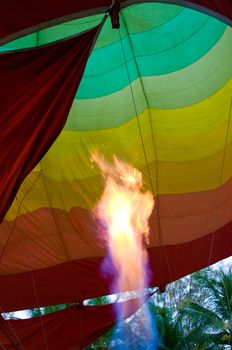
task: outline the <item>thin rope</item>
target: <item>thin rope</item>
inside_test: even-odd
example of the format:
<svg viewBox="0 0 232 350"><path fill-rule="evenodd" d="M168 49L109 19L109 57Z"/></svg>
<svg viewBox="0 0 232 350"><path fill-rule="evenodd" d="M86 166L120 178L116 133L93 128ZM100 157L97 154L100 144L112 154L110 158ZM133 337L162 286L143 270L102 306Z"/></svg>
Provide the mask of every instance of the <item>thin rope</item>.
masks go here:
<svg viewBox="0 0 232 350"><path fill-rule="evenodd" d="M137 106L136 105L134 93L132 87L129 71L127 63L126 57L121 34L120 29L118 30L120 38L120 42L122 50L123 56L125 63L127 74L128 80L130 87L131 95L134 108L136 116L137 123L139 131L142 147L146 164L147 170L148 175L150 184L152 191L153 196L155 196L153 185L152 183L150 171L147 158L144 141L143 138L141 128L139 119L138 114Z"/></svg>
<svg viewBox="0 0 232 350"><path fill-rule="evenodd" d="M16 200L18 208L16 215L16 217L14 221L6 242L1 252L0 257L0 262L1 260L3 255L13 233L16 225L17 220L19 216L21 208L25 198L32 188L35 185L39 178L41 174L42 168L37 177L30 187L26 192L23 197L20 204L18 204L18 200L16 195ZM33 287L38 309L40 309L39 304L39 300L36 285L34 276L32 268L32 265L30 264ZM48 350L48 345L44 327L42 317L40 314L40 318L43 336L45 345L47 350ZM14 329L11 325L7 319L3 321L7 323L11 329L15 336L22 349L25 349L23 345L17 335ZM97 37L100 31L100 30L104 24L107 17L108 17L108 13L106 13L99 28L98 34L96 35L96 39ZM66 247L63 240L63 236L61 235L60 235L66 254L67 258L68 256L68 261L70 260L68 254ZM55 218L53 214L55 224L57 225L58 231L59 233L59 227ZM81 339L83 344L83 326L81 327L82 331L82 335ZM30 260L31 256L28 256L28 262ZM5 349L4 345L0 344L1 345L3 349ZM37 34L37 45L38 43L38 32ZM81 317L81 325L82 323L82 315ZM82 314L81 310L80 312L80 316ZM45 184L46 193L47 189Z"/></svg>
<svg viewBox="0 0 232 350"><path fill-rule="evenodd" d="M83 317L82 313L83 309L81 309L85 306L82 305L80 309L80 314L79 312L80 317L80 321L81 333L81 348L84 349L84 341L83 337L84 333L83 326L83 319L82 315Z"/></svg>
<svg viewBox="0 0 232 350"><path fill-rule="evenodd" d="M47 185L46 185L44 177L42 177L45 191L47 198L51 211L52 216L57 230L57 232L59 236L63 246L64 252L66 256L67 261L70 262L70 259L67 248L64 241L64 238L61 232L59 225L55 216L55 214L53 208L48 191ZM42 161L42 159L40 163L41 165L41 169L43 169Z"/></svg>
<svg viewBox="0 0 232 350"><path fill-rule="evenodd" d="M7 350L2 342L0 340L0 345L3 350Z"/></svg>
<svg viewBox="0 0 232 350"><path fill-rule="evenodd" d="M8 340L12 343L11 339L9 337L3 329L2 331ZM4 350L7 350L3 343L0 341L1 348ZM0 315L1 319L1 323L5 322L5 319L1 316ZM3 326L4 328L4 325Z"/></svg>
<svg viewBox="0 0 232 350"><path fill-rule="evenodd" d="M31 275L33 286L33 288L36 300L37 306L38 309L40 310L38 294L37 292L35 280L34 275L32 268L32 265L31 267ZM40 311L39 319L40 317L40 322L42 330L43 338L46 349L48 350L48 345L47 338L44 326L43 319L41 312Z"/></svg>
<svg viewBox="0 0 232 350"><path fill-rule="evenodd" d="M24 350L24 349L26 350L26 349L20 339L17 335L15 330L12 326L9 320L4 318L3 319L4 321L2 322L6 322L5 325L6 323L8 327L10 331L11 331L17 342L17 344L14 344L13 345L18 347L18 345ZM4 313L3 309L1 308L3 307L0 307L1 311L1 313ZM12 342L12 341L8 336L6 333L7 338Z"/></svg>
<svg viewBox="0 0 232 350"><path fill-rule="evenodd" d="M57 232L58 232L61 238L63 245L63 247L66 253L67 261L71 263L65 243L62 235L57 221L55 215L53 215L53 217L55 224L57 228ZM81 337L81 349L84 349L84 333L83 326L82 311L82 307L80 307L79 310L80 325ZM77 283L76 276L73 270L73 266L71 264L74 280L74 284L76 285L76 289L74 285L73 284L74 292L75 294L75 289L77 290L79 295L81 295L81 292L78 287ZM43 179L44 186L47 196L47 197L53 214L52 205L49 196L48 192L47 187L44 180ZM66 208L64 200L62 194L61 195L62 201L64 208ZM76 229L75 228L72 222L70 221L74 229ZM42 161L41 163L41 168L42 166ZM80 303L78 302L78 304L82 304Z"/></svg>
<svg viewBox="0 0 232 350"><path fill-rule="evenodd" d="M3 343L0 341L0 345L3 350L7 350ZM8 338L7 335L6 337Z"/></svg>
<svg viewBox="0 0 232 350"><path fill-rule="evenodd" d="M11 234L9 235L12 235L18 218L19 217L21 208L22 208L23 202L28 194L31 190L32 188L37 182L42 172L42 169L40 169L40 171L38 174L38 175L35 180L30 187L26 192L23 197L20 203L19 204L18 199L16 195L16 201L18 208L16 218L13 225ZM29 255L27 256L28 260L28 265L30 269L32 280L33 288L37 304L38 309L39 308L38 297L36 289L34 277L32 269L32 265L33 264L29 263L30 256ZM48 350L48 348L47 341L44 328L43 326L43 322L40 314L40 319L42 331L43 336L45 345ZM22 234L24 234L24 231L22 231ZM17 336L16 333L15 335Z"/></svg>
<svg viewBox="0 0 232 350"><path fill-rule="evenodd" d="M30 270L32 281L33 289L37 305L37 308L40 309L39 304L39 300L34 277L32 266L31 255L27 255L28 265L28 266ZM32 188L37 182L42 173L42 169L41 167L38 175L35 181L33 182L31 186L28 190L23 197L21 202L18 205L18 200L16 196L16 200L18 207L18 215L14 223L15 223L18 218L19 214L20 216L20 211L22 207L23 203L23 202L28 194ZM40 320L43 337L44 343L47 350L48 350L48 345L45 331L41 313L40 312L39 318L40 316ZM22 230L22 234L24 234L24 230Z"/></svg>
<svg viewBox="0 0 232 350"><path fill-rule="evenodd" d="M162 235L162 231L160 219L159 212L158 179L158 162L156 144L155 144L153 128L151 118L150 110L148 107L151 128L152 134L152 139L154 150L156 162L156 174L157 182L156 180L157 200L157 216L160 236L160 240ZM226 147L228 136L230 122L232 106L232 97L231 99L230 110L230 114L228 120L225 142L225 144L223 157L222 164L222 168L220 176L219 185L220 186L222 185L222 181L225 159L226 151ZM210 249L209 255L208 266L211 264L213 248L213 246L215 235L215 230L212 234L211 244ZM167 248L168 247L164 246L166 259L170 278L171 278L172 281L172 276L169 259L168 256ZM132 87L131 84L128 67L127 66L127 62L125 57L124 48L123 49L123 51L126 65L130 84L131 92L133 97L133 101L135 104L135 100ZM140 79L141 85L143 90L147 105L149 108L149 105L141 78ZM130 43L131 45L131 41L127 26L122 14L121 15L121 16L124 22L127 32ZM134 59L138 73L139 73L139 70L135 56L134 57ZM138 120L137 111L136 107L135 106L136 116ZM120 34L121 43L122 39ZM132 49L133 55L135 54L134 53ZM151 178L149 175L150 180L151 182ZM122 48L124 46L121 44ZM132 44L131 47L132 48Z"/></svg>
<svg viewBox="0 0 232 350"><path fill-rule="evenodd" d="M73 266L70 259L66 245L58 223L53 209L51 201L49 195L47 186L43 177L43 182L46 194L49 204L54 222L64 250L65 255L67 260L70 264L73 276L74 284L72 284L74 294L75 296L75 290L77 290L78 295L81 295L81 291L78 287L78 283L76 277L76 275L74 271ZM84 344L83 333L84 335L83 329L82 310L82 309L80 306L79 313L80 321L81 341L81 348L84 349ZM42 161L40 162L41 166L41 169L43 169ZM64 203L63 197L62 196L63 205ZM83 300L83 297L80 298ZM65 209L65 204L64 207Z"/></svg>
<svg viewBox="0 0 232 350"><path fill-rule="evenodd" d="M83 298L81 294L81 290L78 288L78 284L75 273L73 269L73 268L69 254L65 243L63 235L61 231L55 214L53 209L52 202L51 202L47 186L44 178L43 177L43 182L45 191L49 205L51 210L51 214L57 230L57 232L60 238L61 243L66 257L67 262L69 262L72 270L75 287L72 283L74 293L75 295L75 290L77 290L79 295L80 295L82 300L83 300ZM41 165L42 170L43 168L42 161L40 163ZM62 197L63 205L64 203L63 199ZM65 209L65 204L64 207Z"/></svg>
<svg viewBox="0 0 232 350"><path fill-rule="evenodd" d="M64 241L64 238L62 234L58 223L54 212L50 198L48 191L47 185L46 185L44 177L42 177L45 191L50 208L54 223L56 227L57 232L60 238L61 243L64 251L64 253L66 257L66 261L70 263L71 265L72 271L74 276L74 280L76 283L75 275L73 269L68 252L66 245ZM41 168L43 171L43 168L42 159L40 163L41 164ZM74 287L73 285L72 283L73 289ZM75 289L74 289L74 293L75 291ZM79 292L79 289L78 290Z"/></svg>
<svg viewBox="0 0 232 350"><path fill-rule="evenodd" d="M82 293L80 289L78 287L78 282L69 255L64 239L55 215L49 195L47 187L45 182L44 177L42 177L45 190L50 207L54 222L62 244L64 251L67 260L70 264L73 276L74 284L72 284L74 292L74 296L75 294L75 288L77 291L79 296L80 295L81 296L81 300L83 300ZM92 51L94 45L102 28L104 25L109 15L109 12L111 8L114 4L114 0L113 0L111 5L108 10L105 14L100 25L91 49L90 51ZM80 310L80 314L81 334L81 347L84 348L83 329L82 308L81 306ZM43 169L42 164L42 159L40 163L41 165L41 169ZM64 201L62 196L63 205Z"/></svg>
<svg viewBox="0 0 232 350"><path fill-rule="evenodd" d="M229 110L229 113L226 130L225 136L224 149L223 153L221 170L220 174L219 183L219 187L223 186L222 185L224 168L225 164L226 150L228 140L230 124L232 108L232 96L231 98ZM212 260L213 249L215 234L215 229L212 234L211 242L210 247L208 263L208 268L211 264ZM198 312L201 314L204 312L202 311ZM190 278L191 280L191 276L190 274ZM219 196L220 198L220 195Z"/></svg>
<svg viewBox="0 0 232 350"><path fill-rule="evenodd" d="M6 248L8 244L10 239L12 236L13 235L17 220L18 220L19 215L23 202L28 194L37 182L38 181L41 174L41 170L37 175L37 176L31 185L25 193L20 203L20 205L18 205L18 201L17 196L16 194L16 200L18 208L17 211L13 224L7 239L2 250L0 254L0 263L2 260L2 258Z"/></svg>
<svg viewBox="0 0 232 350"><path fill-rule="evenodd" d="M41 174L41 172L39 172L36 178L33 182L24 195L20 204L19 206L17 196L16 197L16 202L18 207L16 215L16 217L13 224L6 242L1 252L0 258L0 262L1 261L6 248L13 234L14 230L16 226L16 223L20 214L21 207L23 202L26 197L38 180ZM4 319L7 323L13 334L17 340L18 343L22 349L25 349L21 341L17 335L14 329L11 325L9 321L6 319ZM4 313L4 311L1 306L0 308L2 313Z"/></svg>
<svg viewBox="0 0 232 350"><path fill-rule="evenodd" d="M68 253L64 240L63 235L62 235L53 210L50 199L48 193L47 187L44 180L44 177L42 176L44 186L45 190L51 210L55 225L56 225L57 231L60 237L63 247L66 257L67 261L70 262L69 254ZM33 287L36 299L38 309L40 309L39 305L39 301L33 271L31 265L31 278L32 276ZM90 51L92 51L92 49L103 26L109 13L106 13L102 20L102 21L100 25L94 42ZM44 327L42 317L40 314L40 318L42 330L45 345L47 349L48 350L48 345ZM81 333L82 342L83 344L83 329ZM40 163L41 165L41 172L42 170L42 159ZM38 43L38 32L37 34L37 45ZM71 265L72 271L73 271L73 268L72 263ZM81 294L81 293L78 288L79 294ZM76 282L76 280L74 277L74 281ZM74 276L75 278L75 276L74 272L73 272ZM82 322L82 317L81 319L81 324Z"/></svg>
<svg viewBox="0 0 232 350"><path fill-rule="evenodd" d="M219 187L223 186L222 185L223 179L223 175L225 163L226 154L227 148L227 144L228 140L229 132L232 110L232 96L231 98L229 110L229 113L227 125L225 138L224 149L222 160L221 173L220 172ZM210 249L208 262L208 266L212 265L211 264L213 251L213 247L215 236L215 229L212 234ZM219 195L220 197L220 194Z"/></svg>
<svg viewBox="0 0 232 350"><path fill-rule="evenodd" d="M125 26L132 51L137 72L138 72L140 82L148 110L150 127L151 127L151 132L153 149L155 157L155 161L156 167L155 166L156 178L156 196L155 193L152 181L148 162L145 149L144 141L142 135L141 128L139 120L137 107L136 105L134 93L130 77L129 70L126 58L125 50L123 44L121 33L119 28L120 41L123 53L125 63L127 72L128 79L130 86L131 93L134 106L135 113L141 139L147 169L149 177L149 180L153 195L156 199L157 216L158 230L158 236L160 251L160 262L161 260L162 234L162 230L159 212L160 212L159 195L159 187L158 180L159 178L158 159L157 149L155 140L153 127L149 104L146 94L142 79L141 80L140 72L136 58L134 54L133 47L129 33L127 25L122 13L121 12L121 17ZM169 276L170 280L172 280L172 275L168 255L166 246L164 246L165 256L168 268Z"/></svg>

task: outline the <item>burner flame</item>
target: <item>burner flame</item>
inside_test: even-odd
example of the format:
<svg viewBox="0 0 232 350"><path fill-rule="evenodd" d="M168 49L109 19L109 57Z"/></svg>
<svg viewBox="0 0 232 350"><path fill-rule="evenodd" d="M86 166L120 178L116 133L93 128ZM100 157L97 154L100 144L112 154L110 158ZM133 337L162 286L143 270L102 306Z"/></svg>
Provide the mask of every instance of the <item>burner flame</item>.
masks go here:
<svg viewBox="0 0 232 350"><path fill-rule="evenodd" d="M112 164L108 163L104 158L97 153L92 153L92 159L99 167L105 180L105 188L96 209L97 216L107 229L107 245L116 273L116 279L114 285L118 291L143 290L147 285L147 270L148 260L146 246L149 242L149 226L148 221L154 206L154 200L152 194L143 190L143 184L141 172L130 165L120 160L114 155Z"/></svg>

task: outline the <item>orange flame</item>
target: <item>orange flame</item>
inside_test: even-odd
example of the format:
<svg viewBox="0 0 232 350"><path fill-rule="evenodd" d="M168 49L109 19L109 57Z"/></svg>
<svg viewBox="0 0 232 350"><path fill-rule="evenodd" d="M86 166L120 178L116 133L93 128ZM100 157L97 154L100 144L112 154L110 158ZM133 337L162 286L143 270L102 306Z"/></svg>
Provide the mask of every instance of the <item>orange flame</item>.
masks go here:
<svg viewBox="0 0 232 350"><path fill-rule="evenodd" d="M118 274L117 286L119 291L134 290L142 290L146 285L146 276L147 254L145 247L145 243L149 244L149 229L148 220L151 214L154 204L154 199L150 192L143 192L142 189L143 184L142 179L142 175L139 171L128 164L118 159L114 155L112 164L108 163L103 157L96 153L92 154L92 160L97 163L105 179L105 188L96 210L97 215L102 222L104 222L107 228L107 238L109 250L114 266Z"/></svg>

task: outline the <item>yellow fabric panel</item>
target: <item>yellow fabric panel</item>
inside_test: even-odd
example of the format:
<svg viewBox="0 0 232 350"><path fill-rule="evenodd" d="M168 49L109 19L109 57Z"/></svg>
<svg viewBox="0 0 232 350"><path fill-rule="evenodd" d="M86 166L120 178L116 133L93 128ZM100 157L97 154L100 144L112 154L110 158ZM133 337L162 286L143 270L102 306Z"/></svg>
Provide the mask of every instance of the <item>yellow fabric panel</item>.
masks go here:
<svg viewBox="0 0 232 350"><path fill-rule="evenodd" d="M145 151L149 167L154 193L165 194L173 194L203 191L216 188L229 179L232 174L232 134L230 110L232 87L232 79L228 84L208 99L192 106L173 110L147 110L136 118L117 128L94 131L70 131L64 130L41 162L24 181L11 208L6 216L7 220L12 220L15 216L45 207L53 207L68 210L73 207L78 206L88 209L92 209L100 195L103 187L98 168L90 162L91 151L96 150L103 154L109 159L114 154L132 164L143 172L146 187L151 188L144 153ZM158 159L157 164L152 135L152 128ZM225 153L225 145L227 141L227 148ZM158 184L156 177L158 173Z"/></svg>
<svg viewBox="0 0 232 350"><path fill-rule="evenodd" d="M126 122L132 118L135 110L131 93L131 87L136 103L136 107L139 113L143 111L146 103L142 87L144 87L151 108L163 108L168 109L181 107L204 100L208 96L212 95L212 91L216 91L224 85L225 80L232 76L232 44L232 28L228 27L219 42L204 56L193 64L182 69L174 72L157 76L147 76L138 78L125 88L112 94L101 97L90 99L76 99L73 103L66 126L69 129L87 130L92 129L97 125L97 130L112 125L120 125Z"/></svg>
<svg viewBox="0 0 232 350"><path fill-rule="evenodd" d="M54 181L53 179L47 178L43 171L34 171L25 179L18 193L16 198L6 216L6 220L12 220L17 216L42 208L50 207L62 209L68 211L74 207L79 207L87 209L93 209L101 194L103 189L103 181L101 175L97 174L85 179L72 181ZM214 189L219 187L231 178L232 174L232 143L227 146L226 152L223 150L208 158L189 162L158 162L158 185L156 182L156 163L150 163L149 167L155 196L158 190L158 194L180 194L204 191ZM145 187L151 190L146 166L140 168L143 173ZM222 168L223 162L225 167Z"/></svg>
<svg viewBox="0 0 232 350"><path fill-rule="evenodd" d="M175 162L190 161L207 158L215 154L224 148L227 135L227 143L231 141L232 137L232 129L230 124L228 136L227 131L228 124L232 90L232 79L225 87L206 100L192 106L173 110L161 110L151 109L146 111L124 125L113 129L107 129L95 131L70 131L64 130L46 155L43 160L43 171L46 176L56 181L61 181L65 180L70 181L88 178L98 174L98 169L91 164L90 157L92 151L96 150L103 154L110 159L113 154L131 163L138 168L143 168L146 163L143 146L144 145L147 159L149 164L156 161L154 149L154 144L157 151L158 161L170 162ZM154 143L152 137L152 129L154 137ZM139 124L141 131L140 136Z"/></svg>

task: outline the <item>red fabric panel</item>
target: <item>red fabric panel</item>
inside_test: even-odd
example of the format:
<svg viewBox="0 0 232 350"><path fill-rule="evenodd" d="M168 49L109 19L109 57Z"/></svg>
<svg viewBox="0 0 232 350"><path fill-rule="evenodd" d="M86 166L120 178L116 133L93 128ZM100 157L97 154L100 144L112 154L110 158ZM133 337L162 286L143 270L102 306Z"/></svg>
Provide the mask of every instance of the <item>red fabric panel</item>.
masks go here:
<svg viewBox="0 0 232 350"><path fill-rule="evenodd" d="M232 19L232 1L230 0L187 0L186 3L192 3L211 10L225 17L225 18Z"/></svg>
<svg viewBox="0 0 232 350"><path fill-rule="evenodd" d="M59 23L65 20L64 16L71 18L71 14L76 14L72 17L76 18L78 13L83 15L89 13L96 13L103 7L105 11L112 1L107 0L87 0L83 1L69 0L64 1L48 0L33 0L33 2L29 0L20 1L16 0L9 0L3 2L1 5L0 20L0 40L1 43L12 40L19 35L25 35L25 34L36 30L42 27L48 27L54 24ZM182 1L176 0L177 4L183 5L194 4L210 9L232 20L232 4L231 0L194 0ZM170 1L170 3L174 3L175 1ZM122 3L126 0L121 0Z"/></svg>
<svg viewBox="0 0 232 350"><path fill-rule="evenodd" d="M1 87L0 92L1 120L0 137L1 142L0 165L1 172L0 181L0 221L2 220L16 194L19 187L25 177L40 160L60 133L65 123L77 89L81 80L87 60L99 27L95 28L77 37L48 46L16 53L9 53L0 55L0 75Z"/></svg>
<svg viewBox="0 0 232 350"><path fill-rule="evenodd" d="M4 312L23 309L29 309L34 307L64 303L74 302L85 299L109 294L110 279L106 279L101 271L102 258L86 258L62 264L49 268L36 271L12 275L4 275L0 276L0 306ZM149 248L150 261L152 276L149 286L164 286L172 281L205 267L231 255L232 253L232 222L215 232L194 241L182 244L163 247Z"/></svg>
<svg viewBox="0 0 232 350"><path fill-rule="evenodd" d="M81 307L73 306L66 309L43 316L24 320L0 320L0 343L8 349L21 349L22 347L27 350L39 350L43 349L60 350L67 350L71 348L80 350L94 341L114 326L115 322L117 321L117 317L115 313L113 304L101 306L85 306ZM138 299L133 299L122 303L126 311L126 318L136 312L139 306Z"/></svg>

